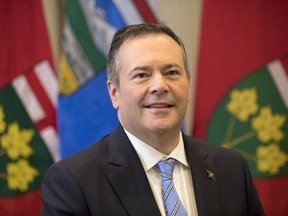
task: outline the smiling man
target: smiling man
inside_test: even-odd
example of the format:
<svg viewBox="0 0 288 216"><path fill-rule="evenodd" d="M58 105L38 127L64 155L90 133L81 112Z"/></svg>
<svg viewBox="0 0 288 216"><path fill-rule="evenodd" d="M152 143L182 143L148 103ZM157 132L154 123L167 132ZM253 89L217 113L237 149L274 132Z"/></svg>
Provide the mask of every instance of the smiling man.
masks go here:
<svg viewBox="0 0 288 216"><path fill-rule="evenodd" d="M171 153L178 143L181 125L186 112L189 96L189 75L185 67L182 48L178 44L178 43L169 36L165 34L146 34L135 38L131 37L122 44L114 61L118 61L118 67L115 71L107 70L111 73L119 73L119 81L109 80L108 87L114 108L118 110L119 119L123 127L129 132L138 138L159 151L167 155ZM113 61L108 63L112 64Z"/></svg>
<svg viewBox="0 0 288 216"><path fill-rule="evenodd" d="M159 24L141 24L124 27L114 35L109 54L107 67L108 75L107 87L114 107L117 111L120 124L113 133L105 137L95 144L88 148L55 164L48 169L43 183L42 192L43 207L41 215L106 215L164 216L169 215L222 215L264 215L256 190L252 182L250 172L244 159L237 153L199 141L187 136L181 132L181 125L185 115L189 99L189 73L185 48L179 37L169 27Z"/></svg>

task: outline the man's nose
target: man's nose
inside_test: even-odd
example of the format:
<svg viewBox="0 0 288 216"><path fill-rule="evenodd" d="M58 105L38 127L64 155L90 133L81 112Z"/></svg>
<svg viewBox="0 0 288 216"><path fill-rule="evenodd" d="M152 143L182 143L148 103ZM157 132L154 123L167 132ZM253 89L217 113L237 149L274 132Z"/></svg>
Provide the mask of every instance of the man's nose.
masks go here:
<svg viewBox="0 0 288 216"><path fill-rule="evenodd" d="M163 94L168 92L169 91L169 87L168 86L167 81L164 75L160 73L157 73L152 76L150 80L150 93L155 94Z"/></svg>

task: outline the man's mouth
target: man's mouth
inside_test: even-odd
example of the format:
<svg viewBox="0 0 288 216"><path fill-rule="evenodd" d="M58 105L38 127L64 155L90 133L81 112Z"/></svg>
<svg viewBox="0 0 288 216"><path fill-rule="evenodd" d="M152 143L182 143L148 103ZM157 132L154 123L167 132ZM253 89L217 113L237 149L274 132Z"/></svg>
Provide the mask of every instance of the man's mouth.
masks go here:
<svg viewBox="0 0 288 216"><path fill-rule="evenodd" d="M151 104L147 106L144 107L151 109L154 108L169 108L173 106L174 105L168 104Z"/></svg>

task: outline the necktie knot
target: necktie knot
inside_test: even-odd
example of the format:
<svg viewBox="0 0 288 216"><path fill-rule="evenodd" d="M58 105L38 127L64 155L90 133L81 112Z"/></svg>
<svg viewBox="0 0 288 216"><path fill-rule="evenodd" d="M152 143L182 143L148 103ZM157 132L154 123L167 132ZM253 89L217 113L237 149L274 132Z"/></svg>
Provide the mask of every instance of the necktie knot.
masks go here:
<svg viewBox="0 0 288 216"><path fill-rule="evenodd" d="M170 179L170 180L173 179L173 174L174 168L176 161L176 160L172 158L167 158L169 159L159 161L157 164L158 169L159 168L161 175L162 181L164 181Z"/></svg>

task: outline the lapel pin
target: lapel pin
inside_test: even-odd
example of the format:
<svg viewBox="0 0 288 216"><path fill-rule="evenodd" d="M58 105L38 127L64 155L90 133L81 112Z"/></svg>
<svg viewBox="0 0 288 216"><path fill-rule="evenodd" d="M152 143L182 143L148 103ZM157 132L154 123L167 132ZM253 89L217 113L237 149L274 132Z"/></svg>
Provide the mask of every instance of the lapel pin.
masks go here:
<svg viewBox="0 0 288 216"><path fill-rule="evenodd" d="M215 173L214 173L209 170L207 170L207 178L213 180L215 180Z"/></svg>

